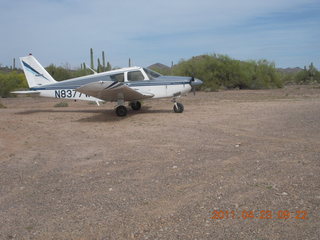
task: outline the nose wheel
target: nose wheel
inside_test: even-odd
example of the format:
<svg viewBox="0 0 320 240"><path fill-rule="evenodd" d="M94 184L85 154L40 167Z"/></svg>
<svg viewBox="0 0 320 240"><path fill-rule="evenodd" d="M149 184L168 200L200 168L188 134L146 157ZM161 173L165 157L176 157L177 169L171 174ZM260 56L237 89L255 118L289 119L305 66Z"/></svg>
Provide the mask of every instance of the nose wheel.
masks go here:
<svg viewBox="0 0 320 240"><path fill-rule="evenodd" d="M184 107L183 104L176 102L175 101L173 109L175 113L182 113L184 111Z"/></svg>

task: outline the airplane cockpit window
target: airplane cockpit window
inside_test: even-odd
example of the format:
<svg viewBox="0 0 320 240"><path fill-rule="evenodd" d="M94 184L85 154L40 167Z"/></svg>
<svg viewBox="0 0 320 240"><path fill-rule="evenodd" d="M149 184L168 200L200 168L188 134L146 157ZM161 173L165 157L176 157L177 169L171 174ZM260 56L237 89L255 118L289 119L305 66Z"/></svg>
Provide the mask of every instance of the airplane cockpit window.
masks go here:
<svg viewBox="0 0 320 240"><path fill-rule="evenodd" d="M120 73L118 74L110 75L110 77L113 81L124 82L124 73Z"/></svg>
<svg viewBox="0 0 320 240"><path fill-rule="evenodd" d="M143 68L146 74L148 75L149 79L152 79L157 78L161 76L162 75L154 71L147 68Z"/></svg>
<svg viewBox="0 0 320 240"><path fill-rule="evenodd" d="M142 73L140 72L142 71L131 71L133 72L128 72L127 78L128 76L128 81L143 81L144 79L144 77Z"/></svg>

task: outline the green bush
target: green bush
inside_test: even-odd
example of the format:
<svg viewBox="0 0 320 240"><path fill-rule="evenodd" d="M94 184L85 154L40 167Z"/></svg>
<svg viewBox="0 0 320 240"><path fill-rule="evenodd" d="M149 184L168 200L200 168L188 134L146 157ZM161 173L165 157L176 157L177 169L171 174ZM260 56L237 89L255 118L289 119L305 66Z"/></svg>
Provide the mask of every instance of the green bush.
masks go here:
<svg viewBox="0 0 320 240"><path fill-rule="evenodd" d="M296 74L295 78L295 82L299 84L319 83L320 83L320 72L314 67L313 63L311 63L308 68L308 70L305 66L304 69Z"/></svg>
<svg viewBox="0 0 320 240"><path fill-rule="evenodd" d="M23 73L18 73L15 71L11 71L13 72L0 72L0 96L3 97L7 97L11 96L10 92L13 91L17 89L21 89L26 88L28 87L27 82Z"/></svg>
<svg viewBox="0 0 320 240"><path fill-rule="evenodd" d="M56 104L55 103L54 107L68 107L68 103L66 102L60 102Z"/></svg>
<svg viewBox="0 0 320 240"><path fill-rule="evenodd" d="M271 63L265 60L253 61L242 61L231 59L229 56L213 54L214 55L203 55L192 58L188 60L181 60L178 64L173 67L172 71L174 75L187 76L193 76L204 81L204 83L201 87L202 90L208 91L214 91L223 88L230 89L234 88L245 89L279 88L283 86L280 75L276 70L274 63Z"/></svg>
<svg viewBox="0 0 320 240"><path fill-rule="evenodd" d="M88 69L84 69L70 70L68 66L64 67L56 67L56 66L52 64L48 66L46 69L51 76L57 81L67 80L67 79L79 77L87 75L93 73Z"/></svg>

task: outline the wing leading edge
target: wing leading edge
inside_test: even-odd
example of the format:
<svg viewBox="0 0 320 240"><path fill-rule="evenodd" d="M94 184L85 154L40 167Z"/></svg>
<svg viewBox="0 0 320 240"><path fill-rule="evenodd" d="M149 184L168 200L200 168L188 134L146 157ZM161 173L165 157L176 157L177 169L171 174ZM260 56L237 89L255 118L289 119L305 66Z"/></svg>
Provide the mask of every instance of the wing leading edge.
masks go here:
<svg viewBox="0 0 320 240"><path fill-rule="evenodd" d="M100 82L95 82L84 85L76 89L75 90L82 93L98 98L105 101L116 101L120 100L127 101L134 101L149 98L151 98L155 95L148 93L141 93L132 89L126 85L121 82L111 81L98 81Z"/></svg>

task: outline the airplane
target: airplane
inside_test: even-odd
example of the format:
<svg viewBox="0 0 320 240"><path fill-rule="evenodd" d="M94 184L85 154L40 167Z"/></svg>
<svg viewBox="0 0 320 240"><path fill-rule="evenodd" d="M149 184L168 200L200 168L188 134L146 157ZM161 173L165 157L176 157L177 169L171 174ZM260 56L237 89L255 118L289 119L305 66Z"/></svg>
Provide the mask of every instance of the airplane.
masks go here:
<svg viewBox="0 0 320 240"><path fill-rule="evenodd" d="M123 68L100 73L95 72L90 75L75 78L58 82L51 76L32 54L19 58L29 86L29 91L15 91L12 93L21 94L29 94L36 93L43 97L48 97L60 99L68 99L94 101L99 105L99 103L108 101L116 103L115 111L118 117L123 117L127 115L127 108L124 103L129 101L129 106L136 111L141 110L141 100L164 98L171 98L174 104L173 109L175 113L183 113L184 107L181 103L177 102L177 98L190 92L203 83L201 80L191 77L164 76L147 68L135 67Z"/></svg>

